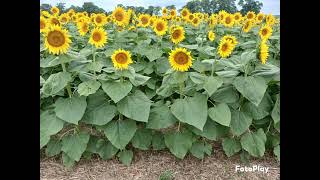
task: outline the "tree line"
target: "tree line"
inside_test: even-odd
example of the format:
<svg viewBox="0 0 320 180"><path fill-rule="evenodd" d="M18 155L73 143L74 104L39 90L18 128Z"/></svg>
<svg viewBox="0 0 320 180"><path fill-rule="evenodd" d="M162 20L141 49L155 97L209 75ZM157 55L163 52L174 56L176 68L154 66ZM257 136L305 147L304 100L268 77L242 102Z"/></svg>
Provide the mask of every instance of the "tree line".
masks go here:
<svg viewBox="0 0 320 180"><path fill-rule="evenodd" d="M242 8L238 9L235 0L191 0L184 6L181 8L188 8L192 13L197 12L207 13L210 14L219 12L220 10L224 10L230 13L234 13L239 11L243 14L245 14L249 11L252 11L256 13L260 12L260 11L264 3L258 1L252 0L240 0L237 5ZM58 7L62 13L67 11L73 9L77 12L81 12L85 11L89 13L111 13L106 11L102 8L97 6L91 2L85 2L81 7L72 5L68 8L65 7L65 3L59 3L55 6ZM160 15L162 7L158 6L150 6L146 8L141 6L125 6L119 3L118 6L128 9L131 8L137 13L146 13L156 15ZM49 4L41 4L39 9L49 11L53 7ZM167 9L176 9L175 5L166 6Z"/></svg>

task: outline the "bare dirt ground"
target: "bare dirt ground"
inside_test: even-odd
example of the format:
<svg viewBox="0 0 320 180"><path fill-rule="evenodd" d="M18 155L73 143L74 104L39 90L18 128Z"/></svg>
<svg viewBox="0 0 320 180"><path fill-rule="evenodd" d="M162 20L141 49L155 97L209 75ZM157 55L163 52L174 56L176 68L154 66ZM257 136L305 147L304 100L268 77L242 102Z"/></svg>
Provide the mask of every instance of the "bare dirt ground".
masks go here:
<svg viewBox="0 0 320 180"><path fill-rule="evenodd" d="M220 147L214 147L213 155L209 156L206 156L202 161L188 154L182 161L177 159L167 151L138 151L134 152L134 158L132 164L128 167L122 164L116 159L105 161L98 158L94 158L90 160L80 160L72 169L68 169L63 166L61 158L44 158L40 160L40 174L41 180L158 180L160 175L167 170L171 170L175 180L217 180L223 179L255 180L266 179L271 180L280 179L280 164L271 155L267 154L261 159L251 159L249 165L241 164L239 155L229 158L225 155ZM236 165L251 167L254 165L259 165L265 167L269 167L268 173L258 172L235 172Z"/></svg>

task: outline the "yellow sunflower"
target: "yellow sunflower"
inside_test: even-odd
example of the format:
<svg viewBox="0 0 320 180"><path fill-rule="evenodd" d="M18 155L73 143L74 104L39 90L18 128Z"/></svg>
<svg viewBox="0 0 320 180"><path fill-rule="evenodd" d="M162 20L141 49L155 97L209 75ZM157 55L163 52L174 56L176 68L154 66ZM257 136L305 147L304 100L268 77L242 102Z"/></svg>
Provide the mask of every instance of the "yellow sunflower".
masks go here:
<svg viewBox="0 0 320 180"><path fill-rule="evenodd" d="M47 11L41 11L41 15L47 18L49 18L51 16L49 12Z"/></svg>
<svg viewBox="0 0 320 180"><path fill-rule="evenodd" d="M70 20L74 15L75 13L73 9L70 9L67 13L69 17Z"/></svg>
<svg viewBox="0 0 320 180"><path fill-rule="evenodd" d="M128 16L124 8L120 7L117 7L112 13L112 17L114 22L119 26L124 26L128 24L126 24L128 21L127 22Z"/></svg>
<svg viewBox="0 0 320 180"><path fill-rule="evenodd" d="M195 27L198 27L199 23L200 25L200 21L199 17L194 17L192 21L192 25Z"/></svg>
<svg viewBox="0 0 320 180"><path fill-rule="evenodd" d="M267 15L266 20L266 24L270 25L268 26L273 26L274 25L276 20L274 16L272 14L268 14L270 15Z"/></svg>
<svg viewBox="0 0 320 180"><path fill-rule="evenodd" d="M218 20L220 23L224 21L223 20L225 16L227 13L225 10L221 10L220 12L219 10L218 16Z"/></svg>
<svg viewBox="0 0 320 180"><path fill-rule="evenodd" d="M231 35L226 35L221 39L224 40L230 40L232 44L232 45L236 46L238 42L237 41L235 36Z"/></svg>
<svg viewBox="0 0 320 180"><path fill-rule="evenodd" d="M256 21L257 23L261 23L262 22L264 18L264 14L262 13L258 13L256 17Z"/></svg>
<svg viewBox="0 0 320 180"><path fill-rule="evenodd" d="M47 20L42 16L40 16L40 33L44 32L46 29L48 25L47 24Z"/></svg>
<svg viewBox="0 0 320 180"><path fill-rule="evenodd" d="M81 36L82 36L86 35L89 30L89 23L85 21L84 22L80 22L77 24L78 28L78 30Z"/></svg>
<svg viewBox="0 0 320 180"><path fill-rule="evenodd" d="M131 58L131 53L128 51L121 49L119 49L115 51L114 52L111 58L114 66L117 69L123 70L124 69L128 69L129 64L133 63L132 59Z"/></svg>
<svg viewBox="0 0 320 180"><path fill-rule="evenodd" d="M176 9L172 9L171 8L170 13L171 18L174 18L175 17L177 13L176 14Z"/></svg>
<svg viewBox="0 0 320 180"><path fill-rule="evenodd" d="M234 46L231 41L232 40L228 40L222 39L220 42L219 46L218 47L218 52L221 57L224 58L229 57L232 52L234 48Z"/></svg>
<svg viewBox="0 0 320 180"><path fill-rule="evenodd" d="M139 25L143 27L145 27L149 26L150 15L148 14L141 14L141 16L140 14L138 18L139 20Z"/></svg>
<svg viewBox="0 0 320 180"><path fill-rule="evenodd" d="M153 28L155 32L158 36L162 36L162 35L166 34L166 32L168 29L168 25L167 21L160 18L159 18L155 20Z"/></svg>
<svg viewBox="0 0 320 180"><path fill-rule="evenodd" d="M92 30L91 35L89 41L89 43L93 45L97 48L103 47L107 41L107 34L105 30L102 28L100 27L96 27Z"/></svg>
<svg viewBox="0 0 320 180"><path fill-rule="evenodd" d="M267 40L272 34L272 28L270 26L266 25L264 25L264 27L263 25L259 31L260 38L263 40Z"/></svg>
<svg viewBox="0 0 320 180"><path fill-rule="evenodd" d="M242 19L242 14L239 12L238 12L234 14L234 19L236 24L240 24L240 23Z"/></svg>
<svg viewBox="0 0 320 180"><path fill-rule="evenodd" d="M188 9L187 8L183 8L180 14L181 14L181 16L185 21L187 19L190 13Z"/></svg>
<svg viewBox="0 0 320 180"><path fill-rule="evenodd" d="M185 38L185 32L183 27L181 26L177 26L171 31L171 35L170 37L171 41L175 44L177 44L184 40Z"/></svg>
<svg viewBox="0 0 320 180"><path fill-rule="evenodd" d="M62 54L67 52L70 46L71 41L70 38L68 31L66 29L62 29L60 26L54 25L48 28L45 35L45 48L49 50L49 53L55 54L57 55Z"/></svg>
<svg viewBox="0 0 320 180"><path fill-rule="evenodd" d="M269 48L265 41L262 41L260 45L260 59L263 65L264 64L265 64L269 55Z"/></svg>
<svg viewBox="0 0 320 180"><path fill-rule="evenodd" d="M215 37L215 33L214 32L210 30L208 33L208 38L210 41L214 41Z"/></svg>
<svg viewBox="0 0 320 180"><path fill-rule="evenodd" d="M52 25L60 25L60 23L59 19L55 16L51 16L50 18L49 16L49 24Z"/></svg>
<svg viewBox="0 0 320 180"><path fill-rule="evenodd" d="M162 10L162 16L166 17L168 12L167 8L164 7Z"/></svg>
<svg viewBox="0 0 320 180"><path fill-rule="evenodd" d="M234 20L234 16L231 14L227 13L224 18L223 21L224 26L228 27L232 27L233 26L235 21Z"/></svg>
<svg viewBox="0 0 320 180"><path fill-rule="evenodd" d="M209 27L212 28L218 23L218 20L216 15L214 14L212 14L209 19Z"/></svg>
<svg viewBox="0 0 320 180"><path fill-rule="evenodd" d="M192 65L192 60L191 53L184 48L176 48L176 49L171 51L169 54L169 62L171 66L174 70L183 72L188 71L188 70Z"/></svg>
<svg viewBox="0 0 320 180"><path fill-rule="evenodd" d="M188 21L191 22L192 22L192 21L194 18L195 17L194 14L190 13L188 17Z"/></svg>
<svg viewBox="0 0 320 180"><path fill-rule="evenodd" d="M254 20L256 15L255 14L253 11L249 11L248 13L247 11L246 18L249 20Z"/></svg>
<svg viewBox="0 0 320 180"><path fill-rule="evenodd" d="M99 27L103 26L104 24L105 26L106 20L104 14L96 14L93 19L94 20L94 24Z"/></svg>
<svg viewBox="0 0 320 180"><path fill-rule="evenodd" d="M60 9L55 6L53 6L50 10L52 14L56 16L59 15L60 10L58 10Z"/></svg>
<svg viewBox="0 0 320 180"><path fill-rule="evenodd" d="M69 22L69 16L65 13L64 13L60 15L59 20L61 23L61 24L65 24Z"/></svg>
<svg viewBox="0 0 320 180"><path fill-rule="evenodd" d="M251 31L250 30L253 26L253 22L249 20L248 20L246 21L245 21L243 25L242 30L247 33L247 32Z"/></svg>

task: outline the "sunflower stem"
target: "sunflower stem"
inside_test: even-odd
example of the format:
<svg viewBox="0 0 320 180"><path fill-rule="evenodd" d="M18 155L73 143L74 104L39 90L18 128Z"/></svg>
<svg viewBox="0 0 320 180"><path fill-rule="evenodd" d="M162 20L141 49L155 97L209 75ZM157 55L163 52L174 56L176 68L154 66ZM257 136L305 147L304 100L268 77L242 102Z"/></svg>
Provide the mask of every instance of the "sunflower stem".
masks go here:
<svg viewBox="0 0 320 180"><path fill-rule="evenodd" d="M93 59L93 63L95 63L95 54L96 50L94 46L92 46L92 51ZM94 69L93 72L96 79L96 73Z"/></svg>
<svg viewBox="0 0 320 180"><path fill-rule="evenodd" d="M184 98L183 97L184 87L184 82L181 82L179 87L180 93L180 99Z"/></svg>
<svg viewBox="0 0 320 180"><path fill-rule="evenodd" d="M70 85L70 84L68 81L66 88L70 99L72 97L72 93ZM61 67L62 65L63 72L67 72L65 65L62 61L61 63Z"/></svg>

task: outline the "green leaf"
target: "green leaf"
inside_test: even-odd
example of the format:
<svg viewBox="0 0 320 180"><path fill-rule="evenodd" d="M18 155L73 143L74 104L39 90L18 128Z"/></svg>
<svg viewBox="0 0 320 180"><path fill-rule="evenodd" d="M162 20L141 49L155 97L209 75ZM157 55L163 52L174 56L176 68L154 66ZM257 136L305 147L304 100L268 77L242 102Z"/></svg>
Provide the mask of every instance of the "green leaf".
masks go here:
<svg viewBox="0 0 320 180"><path fill-rule="evenodd" d="M132 84L130 82L126 81L122 82L106 82L102 83L102 88L111 99L116 103L122 99L126 96L127 96L129 92L130 92L132 88Z"/></svg>
<svg viewBox="0 0 320 180"><path fill-rule="evenodd" d="M119 112L125 116L131 119L142 122L148 122L149 114L150 110L151 102L148 98L142 91L138 90L135 91L135 92L118 102L117 107Z"/></svg>
<svg viewBox="0 0 320 180"><path fill-rule="evenodd" d="M276 123L280 122L280 95L277 95L277 99L275 103L274 107L271 114L272 118L273 119L275 124L278 124Z"/></svg>
<svg viewBox="0 0 320 180"><path fill-rule="evenodd" d="M247 115L244 113L240 111L235 110L231 110L231 121L230 126L231 130L234 135L239 136L244 133L248 129L252 122L252 118Z"/></svg>
<svg viewBox="0 0 320 180"><path fill-rule="evenodd" d="M224 136L229 132L229 128L218 124L212 121L208 120L205 125L203 129L203 131L198 130L200 129L195 128L192 126L190 126L190 130L197 135L207 138L207 139L216 141L220 138Z"/></svg>
<svg viewBox="0 0 320 180"><path fill-rule="evenodd" d="M254 119L259 120L264 118L269 115L270 110L271 112L272 106L272 100L268 93L265 93L265 95L261 102L258 106L256 106L252 103L251 102L247 102L243 105L242 110Z"/></svg>
<svg viewBox="0 0 320 180"><path fill-rule="evenodd" d="M219 103L221 104L217 104L215 107L209 108L208 113L209 117L216 122L220 124L228 127L230 126L231 118L231 113L229 108L227 104L225 103Z"/></svg>
<svg viewBox="0 0 320 180"><path fill-rule="evenodd" d="M189 74L191 81L197 84L203 84L206 80L207 76L203 74L201 74L197 72L190 72Z"/></svg>
<svg viewBox="0 0 320 180"><path fill-rule="evenodd" d="M65 167L70 168L75 164L75 160L70 157L65 153L62 153L62 157L63 163Z"/></svg>
<svg viewBox="0 0 320 180"><path fill-rule="evenodd" d="M275 147L274 148L273 152L279 162L280 160L280 145L278 145Z"/></svg>
<svg viewBox="0 0 320 180"><path fill-rule="evenodd" d="M49 136L57 134L62 129L64 125L64 121L63 121L57 117L56 116L53 112L48 111L44 111L40 116L40 131L46 135Z"/></svg>
<svg viewBox="0 0 320 180"><path fill-rule="evenodd" d="M47 95L54 95L63 89L67 84L69 82L72 80L71 75L70 73L66 72L58 72L60 73L51 74L44 84L43 87L43 93Z"/></svg>
<svg viewBox="0 0 320 180"><path fill-rule="evenodd" d="M190 150L191 154L199 159L203 159L204 158L204 154L207 153L209 155L211 155L212 150L212 146L211 145L206 143L207 142L200 141L198 141L194 143L193 144Z"/></svg>
<svg viewBox="0 0 320 180"><path fill-rule="evenodd" d="M117 111L116 108L117 107L106 102L102 104L91 109L87 109L87 110L84 116L84 122L95 125L104 125L111 121L115 116Z"/></svg>
<svg viewBox="0 0 320 180"><path fill-rule="evenodd" d="M134 147L143 150L148 150L150 145L151 145L152 138L152 134L151 130L147 129L138 129L135 134L131 141L133 146Z"/></svg>
<svg viewBox="0 0 320 180"><path fill-rule="evenodd" d="M238 76L240 77L236 77L233 83L233 84L235 87L244 97L257 106L259 105L261 101L264 96L267 86L265 80L261 77L257 77L247 76L249 77Z"/></svg>
<svg viewBox="0 0 320 180"><path fill-rule="evenodd" d="M67 122L78 125L78 121L82 118L85 112L87 106L86 97L84 96L73 96L70 98L59 98L55 103L55 109L56 116Z"/></svg>
<svg viewBox="0 0 320 180"><path fill-rule="evenodd" d="M88 70L97 72L101 72L102 68L103 68L103 64L101 62L97 61L96 62L92 62L87 65Z"/></svg>
<svg viewBox="0 0 320 180"><path fill-rule="evenodd" d="M229 138L227 138L223 140L222 145L224 151L227 156L230 157L237 153L241 150L241 146L240 142L236 139L232 138L233 139Z"/></svg>
<svg viewBox="0 0 320 180"><path fill-rule="evenodd" d="M204 84L204 88L210 97L221 85L222 87L223 81L220 77L216 76L217 77L209 76L206 80Z"/></svg>
<svg viewBox="0 0 320 180"><path fill-rule="evenodd" d="M48 135L44 132L40 130L40 149L42 149L50 140L50 136Z"/></svg>
<svg viewBox="0 0 320 180"><path fill-rule="evenodd" d="M169 148L170 152L180 159L183 159L185 155L186 155L188 151L192 146L192 133L188 132L189 131L186 131L182 132L170 132L165 134L164 137L166 146Z"/></svg>
<svg viewBox="0 0 320 180"><path fill-rule="evenodd" d="M51 139L47 145L46 151L46 155L49 157L51 157L57 155L61 152L62 145L60 141L57 139Z"/></svg>
<svg viewBox="0 0 320 180"><path fill-rule="evenodd" d="M144 53L149 60L149 61L153 61L161 57L163 53L161 49L156 47L154 48L150 48Z"/></svg>
<svg viewBox="0 0 320 180"><path fill-rule="evenodd" d="M90 136L88 133L84 132L81 132L77 134L74 134L63 137L62 142L62 146L61 150L67 154L68 156L76 161L79 161L81 157L81 156L86 149L89 141Z"/></svg>
<svg viewBox="0 0 320 180"><path fill-rule="evenodd" d="M228 86L228 87L221 88L216 91L212 96L211 99L217 102L226 103L233 103L237 102L239 98L239 94L238 93L232 86Z"/></svg>
<svg viewBox="0 0 320 180"><path fill-rule="evenodd" d="M184 99L178 99L172 104L171 109L172 114L180 121L186 123L195 127L201 130L203 130L203 126L205 125L207 118L208 115L207 110L207 97L201 94L197 94L193 97L188 97Z"/></svg>
<svg viewBox="0 0 320 180"><path fill-rule="evenodd" d="M137 129L136 124L136 122L129 119L125 119L127 120L123 120L113 121L107 124L106 129L105 127L104 132L109 141L117 148L123 150L133 137Z"/></svg>
<svg viewBox="0 0 320 180"><path fill-rule="evenodd" d="M119 150L110 143L111 142L107 142L104 140L100 139L97 143L97 152L102 159L105 160L111 159L118 151Z"/></svg>
<svg viewBox="0 0 320 180"><path fill-rule="evenodd" d="M241 54L240 59L241 64L245 65L252 60L256 59L256 50L247 50L249 51L245 51Z"/></svg>
<svg viewBox="0 0 320 180"><path fill-rule="evenodd" d="M189 45L179 44L180 47L183 47L189 49L197 49L198 47L198 45L197 44L191 45Z"/></svg>
<svg viewBox="0 0 320 180"><path fill-rule="evenodd" d="M78 89L79 90L77 90L80 96L87 96L91 94L93 94L99 89L101 85L100 82L93 80L89 81L87 81L80 84L79 83Z"/></svg>
<svg viewBox="0 0 320 180"><path fill-rule="evenodd" d="M154 132L152 136L152 146L154 150L161 150L165 148L166 148L165 142L164 141L164 137L162 133L160 132Z"/></svg>
<svg viewBox="0 0 320 180"><path fill-rule="evenodd" d="M158 129L167 128L175 124L177 120L173 115L170 110L168 106L164 104L160 105L151 109L148 122L146 125L147 128L152 129Z"/></svg>
<svg viewBox="0 0 320 180"><path fill-rule="evenodd" d="M242 148L248 152L251 155L255 157L261 157L264 155L265 149L266 136L263 130L261 129L260 129L256 132L248 132L242 136L240 141L241 143Z"/></svg>
<svg viewBox="0 0 320 180"><path fill-rule="evenodd" d="M120 161L124 164L128 166L131 164L133 157L133 152L130 150L122 150L124 151L120 151L117 156L118 156Z"/></svg>
<svg viewBox="0 0 320 180"><path fill-rule="evenodd" d="M151 77L140 75L141 74L136 74L135 73L134 78L129 78L130 82L135 86L139 86L145 84L150 78Z"/></svg>

